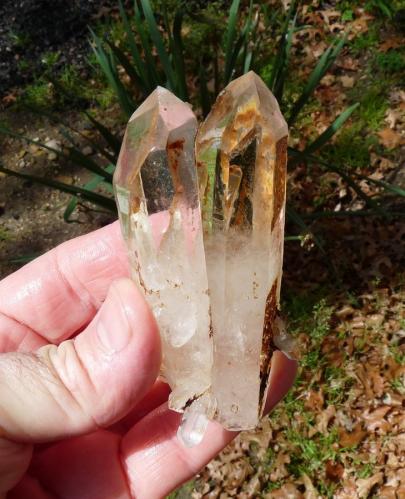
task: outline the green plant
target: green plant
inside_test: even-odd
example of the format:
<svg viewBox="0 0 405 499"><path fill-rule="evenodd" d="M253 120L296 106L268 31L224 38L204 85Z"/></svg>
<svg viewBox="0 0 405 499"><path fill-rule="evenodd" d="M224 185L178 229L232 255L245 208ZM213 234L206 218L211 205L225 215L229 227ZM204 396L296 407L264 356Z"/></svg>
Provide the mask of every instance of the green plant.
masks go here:
<svg viewBox="0 0 405 499"><path fill-rule="evenodd" d="M375 12L378 14L382 14L391 19L395 11L393 4L396 3L389 0L367 0L365 7L367 11Z"/></svg>
<svg viewBox="0 0 405 499"><path fill-rule="evenodd" d="M8 229L0 226L0 242L2 241L6 241L10 239L11 235Z"/></svg>
<svg viewBox="0 0 405 499"><path fill-rule="evenodd" d="M300 434L293 428L289 428L286 433L290 442L295 446L296 450L291 456L291 461L288 467L293 474L298 477L304 473L311 474L315 471L324 466L324 463L329 460L335 462L339 456L339 451L337 446L338 438L337 431L333 429L328 433L324 434L318 433L310 438Z"/></svg>
<svg viewBox="0 0 405 499"><path fill-rule="evenodd" d="M14 47L21 49L25 48L26 46L30 44L31 40L31 38L29 34L21 31L15 32L17 31L11 31L9 34L10 41L13 43Z"/></svg>
<svg viewBox="0 0 405 499"><path fill-rule="evenodd" d="M169 17L167 6L162 7L162 23L165 29L164 35L161 32L149 0L140 0L141 9L135 1L134 14L130 20L121 2L119 4L122 25L126 35L125 40L128 51L110 35L101 39L93 30L92 34L94 54L109 84L114 90L124 114L128 117L136 108L131 89L125 86L119 77L118 65L122 66L131 82L132 87L137 89L144 96L151 92L157 85L165 86L175 93L181 99L188 100L187 71L184 55L184 43L182 33L183 22L187 11L185 4L180 4L171 21ZM251 1L244 26L239 30L237 25L240 0L234 0L231 5L224 40L224 59L222 76L218 71L217 54L213 58L215 86L216 91L236 75L249 70L252 57L252 53L248 45L254 29L253 12L253 2ZM207 76L205 65L201 63L200 72L200 107L208 112L212 98L206 84Z"/></svg>
<svg viewBox="0 0 405 499"><path fill-rule="evenodd" d="M405 394L405 388L404 379L400 377L396 377L398 378L393 379L390 383L391 388L401 394Z"/></svg>
<svg viewBox="0 0 405 499"><path fill-rule="evenodd" d="M362 467L357 474L359 478L363 479L367 478L373 474L374 467L373 463L366 463L366 464L362 466Z"/></svg>
<svg viewBox="0 0 405 499"><path fill-rule="evenodd" d="M17 65L19 71L21 72L25 72L29 70L31 65L30 66L30 62L25 59L22 58L18 60Z"/></svg>
<svg viewBox="0 0 405 499"><path fill-rule="evenodd" d="M405 59L403 50L391 50L385 53L377 53L375 58L376 64L380 69L386 72L391 73L395 73L400 74L405 68Z"/></svg>
<svg viewBox="0 0 405 499"><path fill-rule="evenodd" d="M41 78L35 82L25 88L24 92L20 100L26 105L35 107L42 108L47 106L52 95L52 91L48 82Z"/></svg>
<svg viewBox="0 0 405 499"><path fill-rule="evenodd" d="M130 17L119 2L120 21L113 34L118 40L108 34L102 37L92 31L93 58L99 65L108 83L108 90L100 93L99 101L108 104L114 92L126 118L135 110L137 102L159 84L167 86L182 99L189 100L188 76L196 69L184 55L183 25L193 14L184 2L179 2L177 10L170 16L167 8L163 8L159 18L153 11L149 0L135 2L134 14ZM310 225L311 221L322 217L367 216L371 214L389 216L375 199L371 199L359 186L356 180L366 180L397 196L405 196L404 191L398 187L353 173L320 157L319 152L328 154L327 144L356 111L373 128L378 126L385 110L382 102L385 98L378 89L372 88L360 107L355 102L340 114L329 127L302 150L290 148L288 168L292 169L299 163L316 163L327 171L335 171L366 203L368 210L353 212L329 212L320 206L314 212L302 215L290 204L287 210L288 219L297 227L299 234L289 238L298 241L311 239L321 252L326 255L321 238L313 233ZM257 13L259 8L250 0L241 22L240 0L232 0L225 27L223 36L219 33L212 35L216 49L203 55L210 58L202 61L198 70L200 86L197 103L206 115L216 94L231 79L253 68L260 72L260 66L255 62ZM264 72L265 80L279 100L293 133L298 119L305 119L305 111L310 109L313 93L338 56L345 43L345 37L334 40L321 56L305 83L289 85L292 40L294 33L301 29L297 24L297 5L293 2L281 24L276 16L264 8L263 12L266 22L273 23L280 34L279 44L270 51L272 58ZM62 131L69 144L66 150L54 152L61 158L90 170L96 176L85 186L79 187L52 182L52 186L69 192L116 212L111 193L111 179L119 148L119 142L113 133L100 123L88 116L104 141L105 146L100 146L98 141L94 142L95 149L101 152L102 164L83 155L75 141L78 132L63 124ZM74 69L67 67L58 79L52 81L55 91L78 98L83 95L80 79ZM40 107L49 97L49 85L41 81L26 92L27 102L33 107ZM352 162L357 165L367 158L365 147ZM211 17L208 9L200 16L202 26ZM23 140L30 140L3 127L0 132L19 137ZM28 176L32 179L51 186L49 179ZM0 171L28 178L5 167L1 167ZM93 190L104 184L102 192L92 197ZM120 66L126 74L130 84L122 80ZM208 77L214 80L213 90L208 84ZM70 218L72 204L67 209ZM47 148L44 144L36 143L41 147Z"/></svg>
<svg viewBox="0 0 405 499"><path fill-rule="evenodd" d="M55 52L50 51L45 53L41 56L41 62L45 68L47 68L52 69L58 61L60 57L60 52L58 51L53 51Z"/></svg>

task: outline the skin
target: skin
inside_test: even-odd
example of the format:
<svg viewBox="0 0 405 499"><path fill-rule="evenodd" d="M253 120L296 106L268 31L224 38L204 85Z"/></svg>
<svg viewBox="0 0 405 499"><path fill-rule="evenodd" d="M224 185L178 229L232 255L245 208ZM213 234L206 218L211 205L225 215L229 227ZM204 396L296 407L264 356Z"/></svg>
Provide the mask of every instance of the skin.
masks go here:
<svg viewBox="0 0 405 499"><path fill-rule="evenodd" d="M176 434L181 416L167 408L168 386L158 380L161 353L158 329L149 307L133 282L128 279L129 271L126 255L118 224L114 223L97 231L64 243L0 282L0 498L25 499L88 499L161 498L194 475L237 435L211 422L202 443L194 448L185 448L177 441ZM296 363L277 351L273 359L267 410L271 410L290 388L296 373Z"/></svg>

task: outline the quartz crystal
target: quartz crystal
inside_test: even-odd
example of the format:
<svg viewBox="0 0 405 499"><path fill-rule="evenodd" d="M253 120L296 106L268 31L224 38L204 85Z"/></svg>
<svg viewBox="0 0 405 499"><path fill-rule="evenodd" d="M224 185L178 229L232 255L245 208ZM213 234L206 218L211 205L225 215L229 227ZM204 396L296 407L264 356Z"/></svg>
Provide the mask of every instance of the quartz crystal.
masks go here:
<svg viewBox="0 0 405 499"><path fill-rule="evenodd" d="M169 403L171 409L182 412L210 388L211 380L212 356L208 291L194 150L194 141L197 128L197 121L190 107L164 88L158 87L134 113L128 123L114 178L115 192L123 234L128 246L133 277L143 291L153 311L160 330L163 351L162 374L172 388Z"/></svg>
<svg viewBox="0 0 405 499"><path fill-rule="evenodd" d="M225 428L238 430L255 428L264 407L272 353L278 340L280 349L289 342L278 314L283 252L286 171L287 127L274 97L259 77L251 72L230 83L220 95L198 132L196 119L190 108L167 90L158 87L135 112L128 124L114 177L115 191L123 233L128 246L133 277L145 294L159 325L163 348L162 374L173 389L168 402L171 409L185 413L178 434L185 445L195 445L200 441L209 419L219 421Z"/></svg>
<svg viewBox="0 0 405 499"><path fill-rule="evenodd" d="M205 253L210 294L214 350L211 391L216 408L215 418L226 428L236 430L253 428L258 422L265 401L272 352L274 348L274 337L278 335L278 313L282 266L284 236L287 140L288 129L275 98L260 78L252 71L230 83L220 95L196 137L196 157L203 217Z"/></svg>

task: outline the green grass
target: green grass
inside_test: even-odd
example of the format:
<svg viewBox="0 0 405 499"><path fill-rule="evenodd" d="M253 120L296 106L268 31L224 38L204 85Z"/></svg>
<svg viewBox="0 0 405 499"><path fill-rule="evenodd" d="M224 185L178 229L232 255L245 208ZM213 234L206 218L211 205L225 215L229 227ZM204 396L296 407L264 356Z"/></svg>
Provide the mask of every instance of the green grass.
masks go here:
<svg viewBox="0 0 405 499"><path fill-rule="evenodd" d="M356 56L363 56L366 49L372 49L378 45L379 41L379 26L377 23L373 23L366 32L359 35L354 38L350 43L350 48L352 53Z"/></svg>
<svg viewBox="0 0 405 499"><path fill-rule="evenodd" d="M389 88L385 78L381 77L376 73L372 80L361 85L357 85L348 95L351 102L357 101L361 104L353 115L352 123L339 132L334 143L327 144L323 150L326 158L334 163L347 169L366 167L369 163L370 153L370 149L378 147L379 141L375 133L383 126L385 115L389 105L387 94ZM372 72L370 68L370 80Z"/></svg>
<svg viewBox="0 0 405 499"><path fill-rule="evenodd" d="M326 366L324 373L325 382L324 387L325 398L326 404L331 404L336 405L344 403L347 397L348 392L354 382L354 379L348 375L344 367Z"/></svg>
<svg viewBox="0 0 405 499"><path fill-rule="evenodd" d="M194 480L191 481L183 485L179 488L167 496L167 499L188 499L190 498L195 486Z"/></svg>
<svg viewBox="0 0 405 499"><path fill-rule="evenodd" d="M48 51L50 52L45 52L41 57L41 62L44 67L48 69L52 69L53 67L58 61L60 57L60 52L58 51Z"/></svg>
<svg viewBox="0 0 405 499"><path fill-rule="evenodd" d="M325 299L323 299L314 306L313 311L313 328L309 333L311 338L317 342L325 338L330 330L330 321L333 311L333 307L327 305Z"/></svg>
<svg viewBox="0 0 405 499"><path fill-rule="evenodd" d="M377 68L386 73L392 74L396 74L400 73L405 70L405 58L403 50L390 50L385 53L380 52L376 54L375 59L375 64Z"/></svg>
<svg viewBox="0 0 405 499"><path fill-rule="evenodd" d="M5 228L0 226L0 242L2 241L6 241L11 239L11 235L8 229Z"/></svg>
<svg viewBox="0 0 405 499"><path fill-rule="evenodd" d="M370 477L373 473L374 469L374 465L371 463L366 463L365 465L361 467L361 468L357 474L358 478L363 479Z"/></svg>
<svg viewBox="0 0 405 499"><path fill-rule="evenodd" d="M117 101L115 92L114 91L111 87L107 86L101 88L97 90L96 94L94 97L99 107L103 110L109 109Z"/></svg>
<svg viewBox="0 0 405 499"><path fill-rule="evenodd" d="M301 434L293 428L286 429L286 434L289 441L295 447L295 451L292 452L290 464L287 465L291 473L298 477L304 473L310 476L324 466L325 462L329 460L334 462L339 458L338 437L338 432L333 428L329 433L325 434L318 433L309 438Z"/></svg>
<svg viewBox="0 0 405 499"><path fill-rule="evenodd" d="M405 388L404 381L402 378L398 377L398 378L393 379L390 384L391 388L397 392L401 394L405 394Z"/></svg>
<svg viewBox="0 0 405 499"><path fill-rule="evenodd" d="M25 59L21 58L23 59L19 59L17 63L18 70L21 72L25 72L29 70L31 66L31 63Z"/></svg>
<svg viewBox="0 0 405 499"><path fill-rule="evenodd" d="M23 94L21 98L21 102L29 106L43 108L48 108L52 99L52 92L49 83L39 77L35 82L31 84L26 87Z"/></svg>
<svg viewBox="0 0 405 499"><path fill-rule="evenodd" d="M402 351L398 344L394 344L389 347L390 354L391 354L397 364L401 365L405 365L405 352Z"/></svg>
<svg viewBox="0 0 405 499"><path fill-rule="evenodd" d="M359 121L361 122L371 130L376 131L380 128L389 105L386 95L385 96L386 89L380 88L379 84L368 89L360 102L359 113ZM385 86L386 82L383 83Z"/></svg>
<svg viewBox="0 0 405 499"><path fill-rule="evenodd" d="M29 34L27 33L21 32L11 31L8 36L14 47L18 49L23 49L27 47L31 42L31 38Z"/></svg>

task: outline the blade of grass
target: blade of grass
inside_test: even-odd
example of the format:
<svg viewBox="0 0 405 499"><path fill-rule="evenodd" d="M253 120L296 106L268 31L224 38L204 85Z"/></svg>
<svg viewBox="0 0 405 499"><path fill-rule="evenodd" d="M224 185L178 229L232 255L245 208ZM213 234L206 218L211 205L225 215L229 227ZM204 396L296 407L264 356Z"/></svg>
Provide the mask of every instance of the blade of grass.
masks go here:
<svg viewBox="0 0 405 499"><path fill-rule="evenodd" d="M107 186L111 188L110 192L112 192L112 188L111 184L105 184L103 177L95 174L83 187L84 189L92 191L102 183L107 187ZM78 196L73 196L67 206L63 215L64 220L68 223L75 222L70 218L76 207L79 200ZM114 165L109 165L106 169L109 173L113 173L114 169Z"/></svg>
<svg viewBox="0 0 405 499"><path fill-rule="evenodd" d="M115 201L112 199L77 186L63 183L55 180L17 172L6 168L0 165L0 172L26 180L38 183L61 191L67 193L76 195L81 198L103 207L108 210L115 213L116 209Z"/></svg>
<svg viewBox="0 0 405 499"><path fill-rule="evenodd" d="M178 79L179 95L183 100L188 101L189 98L186 80L186 73L184 59L184 53L182 35L181 33L183 20L183 12L179 10L175 14L173 25L173 55L175 63L176 73Z"/></svg>
<svg viewBox="0 0 405 499"><path fill-rule="evenodd" d="M323 255L326 256L326 252L321 242L317 236L312 232L303 219L291 206L287 206L286 212L288 217L292 221L306 233L311 235L315 244Z"/></svg>
<svg viewBox="0 0 405 499"><path fill-rule="evenodd" d="M135 108L135 106L132 100L129 96L118 75L117 69L115 65L114 58L112 53L107 54L102 45L100 38L90 29L94 43L91 45L96 58L106 77L108 82L113 89L118 99L121 108L125 116L129 118Z"/></svg>
<svg viewBox="0 0 405 499"><path fill-rule="evenodd" d="M355 103L340 114L328 128L314 141L308 146L304 150L303 154L311 154L319 149L328 142L343 125L349 118L355 110L359 107L360 103Z"/></svg>
<svg viewBox="0 0 405 499"><path fill-rule="evenodd" d="M40 253L31 253L33 254L28 254L22 255L18 257L11 258L7 260L9 263L20 264L24 264L28 263L36 258L42 254Z"/></svg>
<svg viewBox="0 0 405 499"><path fill-rule="evenodd" d="M211 108L210 95L208 90L206 76L205 71L205 67L202 61L200 63L199 75L200 95L200 100L203 113L204 117L207 116Z"/></svg>
<svg viewBox="0 0 405 499"><path fill-rule="evenodd" d="M296 30L297 13L296 12L292 20L288 25L288 30L286 34L286 39L284 45L283 52L283 56L281 60L281 64L280 69L277 75L274 86L274 94L277 100L281 103L283 94L285 80L287 72L290 56L292 44L293 35Z"/></svg>
<svg viewBox="0 0 405 499"><path fill-rule="evenodd" d="M115 57L122 66L126 72L130 79L133 85L139 88L146 93L148 92L140 76L137 72L132 64L123 51L113 43L110 40L106 39L106 42L111 50Z"/></svg>
<svg viewBox="0 0 405 499"><path fill-rule="evenodd" d="M111 183L112 181L112 175L106 171L98 165L92 160L86 156L79 150L73 147L68 148L68 152L69 151L68 155L68 159L74 163L78 164L83 167L93 172L102 176L107 181Z"/></svg>
<svg viewBox="0 0 405 499"><path fill-rule="evenodd" d="M113 162L115 163L119 154L121 146L120 142L114 135L114 134L109 131L107 127L105 127L102 123L97 120L88 112L84 110L84 113L89 120L95 127L99 132L113 151L116 157Z"/></svg>
<svg viewBox="0 0 405 499"><path fill-rule="evenodd" d="M148 25L151 38L156 48L160 61L162 65L169 84L171 90L175 91L175 76L167 53L164 44L163 39L158 28L149 0L140 0L147 25Z"/></svg>
<svg viewBox="0 0 405 499"><path fill-rule="evenodd" d="M285 48L289 30L291 18L295 12L296 8L296 2L294 1L290 6L289 10L288 10L279 44L273 69L270 77L269 86L272 90L274 92L278 79L283 67L285 66L285 62L286 52ZM273 24L274 20L273 18L271 24Z"/></svg>
<svg viewBox="0 0 405 499"><path fill-rule="evenodd" d="M17 138L47 150L54 153L59 157L75 162L79 165L93 172L103 176L107 181L112 181L112 175L104 170L96 163L89 158L85 156L78 150L73 147L67 147L68 154L63 153L57 149L50 147L42 143L33 140L21 134L13 132L5 128L0 127L0 133Z"/></svg>
<svg viewBox="0 0 405 499"><path fill-rule="evenodd" d="M253 52L250 50L248 50L245 55L244 58L243 70L243 74L245 74L250 71L251 66L252 62Z"/></svg>
<svg viewBox="0 0 405 499"><path fill-rule="evenodd" d="M243 39L243 47L242 68L243 74L247 73L250 69L252 58L253 52L249 48L249 39L252 32L254 32L258 22L258 14L256 17L255 22L253 22L253 0L250 0L248 14L246 22L242 30Z"/></svg>
<svg viewBox="0 0 405 499"><path fill-rule="evenodd" d="M382 215L380 211L374 210L358 210L356 211L325 211L310 213L301 216L306 220L315 220L325 218L334 218L357 217L362 217L373 216L380 217L397 218L395 217L405 218L405 212L388 211L386 215Z"/></svg>
<svg viewBox="0 0 405 499"><path fill-rule="evenodd" d="M116 158L110 154L111 153L101 146L94 140L90 138L81 131L65 121L62 118L54 116L51 112L36 107L24 105L24 108L34 113L47 118L53 123L57 125L63 125L66 129L71 131L79 136L89 144L96 150L102 154L107 160L113 162L111 163L116 163ZM71 141L71 137L69 135L69 141Z"/></svg>
<svg viewBox="0 0 405 499"><path fill-rule="evenodd" d="M150 81L148 73L145 67L145 63L142 59L139 51L127 16L122 4L122 0L119 0L119 9L120 13L124 26L125 31L127 35L127 38L131 53L133 59L137 70L137 75L139 76L141 87L146 94L152 91L154 87L153 82Z"/></svg>
<svg viewBox="0 0 405 499"><path fill-rule="evenodd" d="M230 8L226 30L225 35L225 67L224 76L225 84L229 83L232 77L233 64L234 54L234 48L236 36L236 26L238 15L240 0L233 0Z"/></svg>
<svg viewBox="0 0 405 499"><path fill-rule="evenodd" d="M289 161L289 166L295 165L299 161L309 161L318 164L322 166L328 171L333 171L340 175L345 182L356 192L359 197L365 201L366 205L375 210L380 212L381 216L385 216L387 212L374 201L371 197L364 193L360 186L347 174L339 168L324 161L322 159L307 153L304 151L297 151L291 148L289 148L288 152L290 156L293 155L293 159Z"/></svg>
<svg viewBox="0 0 405 499"><path fill-rule="evenodd" d="M347 35L339 40L332 42L331 46L326 49L320 58L315 68L312 72L304 89L301 95L295 103L291 111L288 121L288 125L291 126L295 121L302 109L308 101L313 92L322 78L338 56L346 40Z"/></svg>
<svg viewBox="0 0 405 499"><path fill-rule="evenodd" d="M383 188L388 191L396 195L403 197L405 197L405 190L403 189L398 186L388 183L384 181L375 179L362 175L355 173L354 174L355 176L373 184Z"/></svg>
<svg viewBox="0 0 405 499"><path fill-rule="evenodd" d="M151 90L152 90L161 83L158 73L155 60L152 53L152 50L149 39L144 29L142 19L141 12L139 8L137 0L134 0L134 20L136 28L140 38L144 54L146 65L146 70L149 75L149 81L151 85Z"/></svg>

